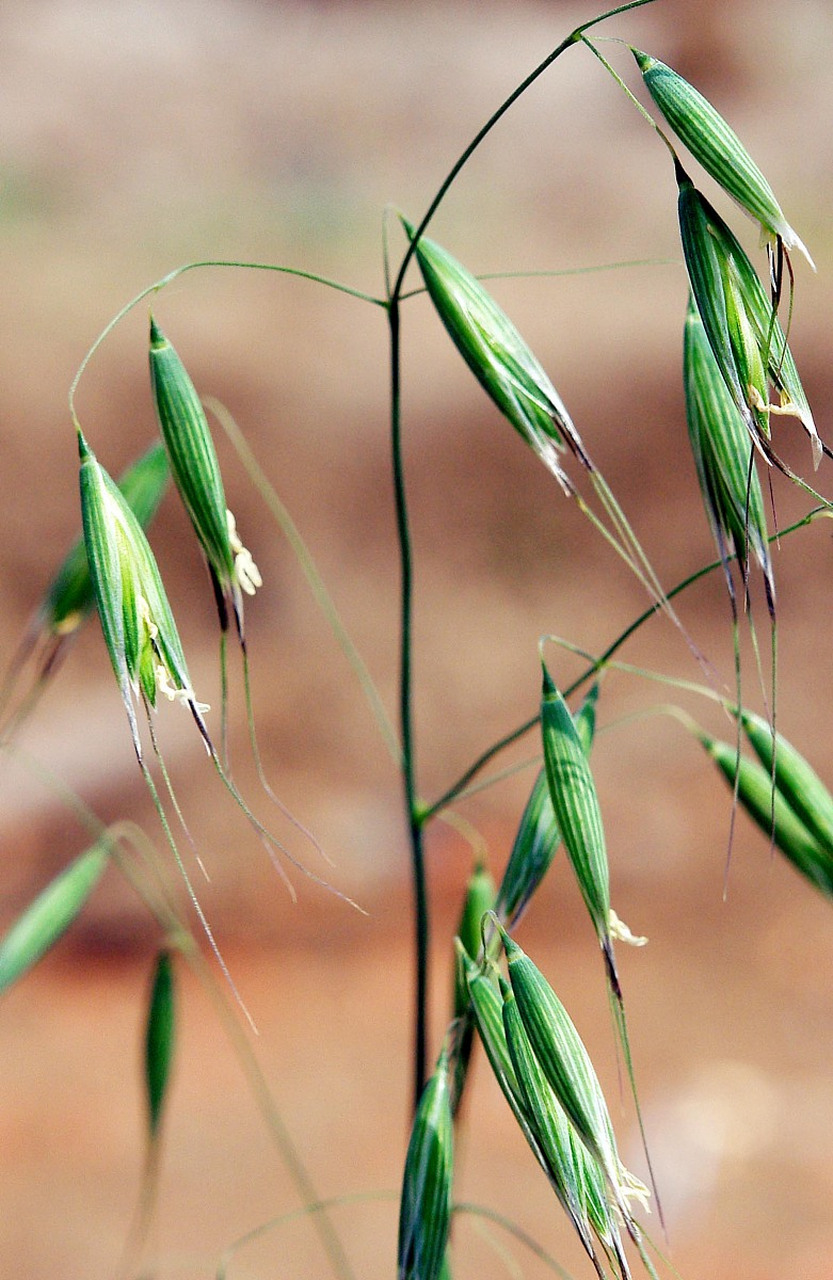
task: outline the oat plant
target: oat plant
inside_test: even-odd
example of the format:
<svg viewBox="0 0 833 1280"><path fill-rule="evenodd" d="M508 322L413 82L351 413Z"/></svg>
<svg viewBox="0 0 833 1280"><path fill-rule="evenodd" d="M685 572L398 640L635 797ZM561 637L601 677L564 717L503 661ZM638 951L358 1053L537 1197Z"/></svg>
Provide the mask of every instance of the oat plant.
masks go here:
<svg viewBox="0 0 833 1280"><path fill-rule="evenodd" d="M559 1263L496 1206L472 1206L458 1198L455 1164L462 1129L474 1151L481 1122L469 1087L472 1063L481 1052L506 1101L505 1123L518 1127L593 1275L603 1278L675 1274L664 1258L661 1176L654 1176L625 1013L627 985L639 983L637 960L622 974L615 946L642 943L612 909L610 860L618 851L606 797L595 781L591 753L606 682L629 676L616 654L643 625L658 616L681 633L700 665L704 704L721 703L736 740L724 742L681 710L677 714L729 782L734 798L810 885L833 898L833 798L805 758L776 730L776 537L790 538L832 507L811 482L782 460L778 436L785 416L807 433L814 470L826 452L799 375L789 335L798 283L790 254L810 256L762 172L718 110L658 56L626 45L634 57L618 72L589 31L651 0L630 0L571 31L496 109L453 165L420 215L385 219L385 293L378 297L306 270L268 263L203 261L176 268L128 302L91 345L69 395L79 454L82 539L68 551L9 667L0 698L0 740L6 760L22 759L17 741L80 624L95 610L125 714L129 739L159 820L156 832L138 832L126 822L107 829L85 810L91 840L31 903L0 942L0 991L20 979L76 920L109 864L128 879L157 923L160 947L149 988L144 1051L148 1139L142 1193L119 1273L140 1276L154 1209L176 1035L176 969L191 964L205 984L336 1277L358 1276L350 1245L303 1165L303 1140L280 1115L252 1055L244 1001L199 898L205 851L196 849L156 727L159 710L168 700L191 718L209 770L295 894L308 876L356 907L335 865L322 878L314 814L295 816L279 800L280 781L266 779L257 742L243 604L265 584L229 510L207 408L168 335L164 289L190 271L223 267L297 276L384 312L388 326L391 469L400 571L398 717L390 717L276 488L224 407L208 401L212 421L227 433L264 504L266 519L245 537L260 548L277 525L299 560L333 636L352 663L399 771L413 889L414 987L409 1000L413 1030L410 1138L401 1151L398 1246L388 1270L400 1280L472 1275L454 1221L477 1213L564 1275ZM680 328L691 481L698 484L718 557L676 585L664 585L640 534L594 461L593 422L576 424L548 370L459 249L434 240L432 221L473 154L523 93L562 58L588 55L588 75L602 65L638 108L670 155L668 218L678 218ZM414 557L403 452L402 354L410 308L427 304L484 393L553 481L553 501L574 504L610 551L609 573L625 568L646 590L645 610L571 681L561 679L562 650L531 636L526 661L542 678L541 702L432 798L421 794L414 714ZM456 809L510 746L534 732L537 769L512 847L488 856L478 843L456 938L447 940L456 976L442 1043L430 1042L428 1008L432 908L425 873L425 835L432 822ZM563 1001L514 937L560 849L584 904L587 935L598 943L610 1006L612 1055L621 1059L644 1149L645 1178L625 1168L615 1130L619 1112L605 1097L596 1068ZM149 392L161 436L116 484L106 470L106 426L78 420L77 383L114 326L133 308L150 306ZM175 614L153 550L152 519L170 478L191 523L218 614L221 707L212 711L193 686ZM707 575L722 576L729 594L735 661L731 693L677 611L687 589ZM244 797L234 780L227 743L229 632L240 652L251 748L272 818L259 817L261 798ZM724 195L759 225L764 250L756 263L710 200ZM783 476L813 503L795 525L779 531L768 497ZM738 630L742 613L749 617L760 711L746 705ZM753 574L759 575L772 633L768 670L752 623ZM276 1204L274 1222L253 1225L250 1238L279 1230L291 1215ZM688 173L693 161L716 190L707 197ZM231 1269L239 1241L216 1263L218 1276ZM549 164L557 160L557 137L539 143ZM649 1238L644 1220L652 1202L656 1210ZM598 584L586 583L589 610Z"/></svg>

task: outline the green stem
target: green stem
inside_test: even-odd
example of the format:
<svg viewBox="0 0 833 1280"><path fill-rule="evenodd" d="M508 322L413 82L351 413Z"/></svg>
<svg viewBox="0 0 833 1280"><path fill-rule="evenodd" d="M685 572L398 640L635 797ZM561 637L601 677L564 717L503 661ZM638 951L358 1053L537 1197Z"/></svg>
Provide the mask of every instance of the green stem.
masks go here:
<svg viewBox="0 0 833 1280"><path fill-rule="evenodd" d="M413 1064L413 1104L415 1110L424 1086L426 1074L428 963L430 925L423 841L423 819L417 804L415 753L413 726L412 663L413 562L403 465L401 422L401 351L399 298L393 293L388 310L390 331L391 377L391 434L392 466L401 578L400 661L399 711L400 715L402 777L411 856L414 891L415 958L416 965Z"/></svg>
<svg viewBox="0 0 833 1280"><path fill-rule="evenodd" d="M496 124L533 82L568 48L580 40L584 31L607 18L648 3L653 0L629 0L577 28L521 82L487 121L458 158L436 192L408 245L388 297L387 306L390 330L391 386L391 431L392 465L401 573L400 665L400 720L402 744L402 778L411 852L415 907L416 979L414 1045L414 1110L424 1086L426 1071L427 1004L430 919L425 869L423 831L428 814L417 801L412 706L412 673L411 669L413 569L401 442L401 379L400 306L406 272L419 240L461 170ZM388 275L386 251L386 280Z"/></svg>
<svg viewBox="0 0 833 1280"><path fill-rule="evenodd" d="M496 742L478 757L455 783L432 804L423 808L421 812L422 822L426 823L459 797L471 781L487 764L504 750L522 738L539 724L540 716L536 714ZM641 626L661 610L656 603L644 611L617 637L599 657L594 660L576 680L562 692L567 698L606 665L609 660ZM708 564L687 577L666 593L666 599L672 599L703 578L737 557L733 553ZM815 508L793 524L769 537L768 542L773 544L809 524L818 516L831 514L825 506Z"/></svg>
<svg viewBox="0 0 833 1280"><path fill-rule="evenodd" d="M653 0L631 0L615 7L579 26L567 37L522 81L489 118L455 162L438 189L416 229L404 256L391 295L392 300L398 298L401 293L405 274L418 242L459 173L482 142L500 120L529 87L549 68L562 53L581 40L585 31L607 19L629 10L651 3Z"/></svg>
<svg viewBox="0 0 833 1280"><path fill-rule="evenodd" d="M179 277L189 271L206 268L232 268L276 272L319 283L343 293L385 308L386 301L326 277L306 271L285 266L254 262L227 260L198 260L181 265L142 290L120 309L101 332L84 357L72 382L69 393L69 406L73 421L77 425L75 406L76 391L81 378L93 356L106 338L128 313L147 297L158 292Z"/></svg>

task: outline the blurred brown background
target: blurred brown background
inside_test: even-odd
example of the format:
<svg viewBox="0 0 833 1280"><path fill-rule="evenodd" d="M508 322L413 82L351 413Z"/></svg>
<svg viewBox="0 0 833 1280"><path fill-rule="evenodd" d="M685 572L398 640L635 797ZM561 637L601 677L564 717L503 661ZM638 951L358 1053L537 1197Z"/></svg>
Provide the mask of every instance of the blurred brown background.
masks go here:
<svg viewBox="0 0 833 1280"><path fill-rule="evenodd" d="M388 202L417 217L456 155L504 96L593 6L570 3L90 3L47 0L0 7L0 289L3 477L0 642L5 661L78 524L76 458L65 393L90 342L124 301L183 261L220 257L291 264L382 294L380 219ZM739 818L726 902L722 898L729 797L685 732L666 718L644 719L601 735L593 758L609 834L615 907L651 945L622 959L644 1107L677 1266L690 1280L827 1280L833 1271L831 911ZM330 869L259 799L292 851L368 910L365 918L294 874L296 906L210 772L188 717L165 708L158 725L180 798L212 877L200 897L261 1033L255 1050L322 1195L394 1190L406 1143L411 958L408 877L397 779L365 703L290 554L226 443L219 442L229 500L266 583L247 611L259 729L269 774L283 800L319 837L336 864ZM674 178L662 147L589 54L576 49L532 90L474 158L434 223L434 234L476 272L570 268L652 258L655 265L585 275L497 282L492 288L547 366L667 585L713 556L685 439L679 365L685 290L676 235ZM486 401L421 299L404 311L406 452L417 557L416 676L420 790L432 799L482 750L536 708L538 635L552 631L597 652L646 606L641 591ZM397 566L388 468L386 334L382 312L304 281L216 269L188 275L158 297L154 311L203 391L227 403L303 532L392 715L396 697ZM139 1185L143 1124L139 1066L142 999L159 932L133 893L110 872L78 926L0 1008L0 1272L33 1279L114 1274ZM822 435L833 437L828 339L831 307L831 9L817 2L660 0L603 28L667 59L721 106L763 166L820 268L816 277L800 262L793 344ZM152 1254L158 1276L211 1276L226 1245L298 1204L208 1002L183 972L181 1034ZM104 820L134 815L156 836L97 626L87 628L20 744L77 790ZM830 780L830 541L825 521L780 548L780 726ZM481 1063L460 1163L458 1197L505 1211L578 1275L588 1273ZM521 935L570 1008L615 1100L616 1069L596 947L562 857ZM154 430L145 359L147 304L140 305L104 344L80 385L78 413L102 461L116 473L148 445ZM7 761L2 782L3 926L84 843L82 829L28 767ZM216 625L210 591L181 510L169 495L152 533L201 698L218 705ZM450 937L472 854L455 828L435 823L428 844L435 911L434 1052L446 1017ZM397 1208L383 1200L341 1208L336 1215L358 1277L393 1274ZM307 1222L275 1230L238 1255L235 1277L329 1275ZM470 1219L460 1220L455 1277L552 1274L509 1238ZM529 770L459 806L500 871L532 776ZM727 602L717 576L680 601L681 618L726 680L732 675ZM700 674L681 638L655 621L621 655L696 681ZM610 675L599 708L605 726L670 696L632 676ZM232 754L245 793L256 797L235 673ZM810 452L789 419L775 423L782 452L806 473ZM805 509L805 498L775 483L780 525ZM618 1121L628 1162L643 1169L628 1106ZM727 738L732 730L697 698L681 702ZM575 659L549 651L562 683L578 670ZM618 69L637 87L630 56L608 45ZM747 690L754 697L754 662L746 645ZM535 755L529 738L510 759Z"/></svg>

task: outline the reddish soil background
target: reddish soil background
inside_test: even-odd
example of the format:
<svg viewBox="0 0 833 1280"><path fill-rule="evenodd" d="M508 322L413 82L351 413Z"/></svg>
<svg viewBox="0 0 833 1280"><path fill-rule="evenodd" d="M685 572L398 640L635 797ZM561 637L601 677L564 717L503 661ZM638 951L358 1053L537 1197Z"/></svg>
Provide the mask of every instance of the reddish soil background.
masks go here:
<svg viewBox="0 0 833 1280"><path fill-rule="evenodd" d="M8 657L78 524L76 458L65 393L90 342L125 301L181 262L211 258L288 263L381 294L380 219L388 201L416 216L455 157L500 100L591 8L570 4L90 3L47 0L0 10L0 290L3 471L0 653ZM724 900L729 797L698 749L668 717L632 717L672 697L725 737L732 731L702 700L612 672L604 684L594 765L608 829L615 908L651 944L622 958L636 1064L675 1266L690 1280L828 1280L833 1271L831 909L739 818ZM407 1138L411 936L407 858L396 775L362 697L290 554L229 446L220 443L228 500L266 581L247 613L258 724L267 768L283 800L317 835L335 863L329 869L262 800L292 851L366 909L363 916L295 874L296 905L214 778L186 716L165 708L158 727L183 808L212 875L199 896L257 1026L254 1052L321 1195L367 1197L334 1211L357 1277L388 1277L394 1271L397 1187ZM554 270L651 258L650 266L492 286L552 374L594 457L624 504L665 584L677 581L713 555L685 438L679 359L685 290L676 235L674 179L663 148L590 56L577 49L535 87L472 162L435 223L436 236L478 272ZM434 798L489 744L535 710L538 636L551 631L597 653L647 604L641 591L484 398L422 300L405 313L405 434L417 562L416 663L420 791ZM275 275L214 270L185 275L153 304L201 391L227 403L303 532L392 716L396 705L397 571L388 467L385 326L381 311L321 288ZM0 1004L0 1272L38 1280L115 1275L137 1197L144 1150L140 1050L145 992L160 931L132 890L111 871L69 936ZM766 170L820 269L799 265L793 343L821 433L831 440L830 333L833 15L823 3L660 1L607 27L674 64L722 107ZM179 1043L147 1275L211 1276L228 1245L300 1203L208 998L182 965ZM18 743L27 757L3 760L2 926L85 844L81 827L30 761L48 766L106 821L132 816L157 840L97 627L88 627ZM825 521L779 549L780 726L829 780L831 541ZM520 934L571 1010L608 1088L627 1162L644 1171L630 1106L616 1104L618 1081L596 945L562 858ZM588 1272L481 1062L459 1156L458 1198L505 1212L578 1277ZM153 437L142 303L104 343L79 387L78 414L102 461L116 473ZM182 512L169 495L153 533L200 697L218 703L217 638L210 592ZM473 854L458 827L436 823L427 846L435 912L432 1053L446 1021L451 936ZM331 1274L306 1218L270 1230L237 1252L229 1276L314 1277ZM456 1225L455 1278L553 1274L494 1225L467 1214ZM458 805L500 873L531 778L529 770ZM727 599L716 575L679 602L682 621L725 680L732 678ZM655 620L622 653L624 660L697 681L701 673L677 632ZM243 792L257 796L235 668L231 750ZM806 474L810 451L789 419L775 422L780 448ZM807 508L804 497L775 482L781 526ZM549 650L562 683L580 667ZM628 54L608 45L617 66L636 85ZM755 699L754 658L745 644L746 687ZM528 739L510 761L535 755Z"/></svg>

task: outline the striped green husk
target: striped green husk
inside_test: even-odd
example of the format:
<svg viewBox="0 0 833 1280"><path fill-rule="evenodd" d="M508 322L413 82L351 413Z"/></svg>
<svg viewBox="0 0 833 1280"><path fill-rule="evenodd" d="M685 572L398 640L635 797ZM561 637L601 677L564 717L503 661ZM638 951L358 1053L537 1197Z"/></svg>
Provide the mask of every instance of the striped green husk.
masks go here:
<svg viewBox="0 0 833 1280"><path fill-rule="evenodd" d="M618 990L610 938L610 901L609 872L603 824L596 790L586 753L569 708L543 665L541 720L545 768L553 812L580 889L604 953L614 988Z"/></svg>
<svg viewBox="0 0 833 1280"><path fill-rule="evenodd" d="M471 959L476 960L481 950L482 939L481 926L484 915L493 908L495 901L495 887L493 879L487 867L479 862L474 869L468 883L459 926L457 933Z"/></svg>
<svg viewBox="0 0 833 1280"><path fill-rule="evenodd" d="M567 446L586 468L593 469L568 412L549 377L511 321L474 276L441 246L423 236L416 245L415 253L429 297L452 340L477 380L499 409L565 488L566 476L558 456ZM414 227L402 218L406 233L413 238Z"/></svg>
<svg viewBox="0 0 833 1280"><path fill-rule="evenodd" d="M741 713L741 723L747 738L770 778L773 772L773 754L775 785L791 809L826 852L833 856L833 796L803 756L779 733L773 738L772 726L764 719L744 709Z"/></svg>
<svg viewBox="0 0 833 1280"><path fill-rule="evenodd" d="M484 865L478 864L470 876L456 938L471 961L475 961L481 952L482 944L482 919L493 907L495 899L495 886L491 875ZM464 1089L474 1040L474 1027L470 1012L470 998L465 968L460 957L454 967L453 1017L460 1020L460 1030L456 1052L454 1056L454 1085L453 1108L455 1114Z"/></svg>
<svg viewBox="0 0 833 1280"><path fill-rule="evenodd" d="M67 635L76 629L94 606L94 596L84 543L83 535L72 547L49 587L39 612L43 625L55 636ZM155 514L164 492L168 477L166 454L162 443L156 443L119 478L117 485L142 526L147 527Z"/></svg>
<svg viewBox="0 0 833 1280"><path fill-rule="evenodd" d="M103 838L79 856L54 878L17 919L0 942L0 991L5 990L21 977L56 943L77 917L100 879L108 860L109 847Z"/></svg>
<svg viewBox="0 0 833 1280"><path fill-rule="evenodd" d="M177 352L151 317L149 362L154 401L160 429L169 457L171 472L206 558L223 593L231 587L234 576L234 556L229 537L226 501L218 460L204 410L193 384Z"/></svg>
<svg viewBox="0 0 833 1280"><path fill-rule="evenodd" d="M400 1206L397 1280L437 1280L443 1265L450 1223L453 1164L453 1132L448 1055L444 1048L433 1074L423 1090L414 1120L405 1165Z"/></svg>
<svg viewBox="0 0 833 1280"><path fill-rule="evenodd" d="M736 747L700 732L700 740L725 777L730 786L734 787L737 773L738 799L743 807L764 833L781 851L799 872L827 897L833 900L833 854L820 844L779 790L773 793L771 773L756 761L741 757L738 769Z"/></svg>
<svg viewBox="0 0 833 1280"><path fill-rule="evenodd" d="M132 719L132 705L130 699L131 671L128 656L122 577L122 546L118 538L104 473L80 431L78 437L80 461L80 490L85 549L94 596L105 643L128 714ZM131 719L135 740L135 722Z"/></svg>
<svg viewBox="0 0 833 1280"><path fill-rule="evenodd" d="M133 679L140 682L152 706L156 703L156 680L149 686L145 663L156 658L163 665L175 688L184 693L192 692L183 649L157 563L143 530L110 477L104 473L105 486L117 515L117 540L122 550L122 584L125 601L125 629L128 640L128 668ZM148 624L141 614L141 600L147 605L154 635L148 635Z"/></svg>
<svg viewBox="0 0 833 1280"><path fill-rule="evenodd" d="M737 408L717 365L696 306L690 297L685 326L684 353L684 382L689 436L702 495L711 527L722 556L732 547L745 573L749 553L754 556L765 575L774 599L774 587L767 535L765 511L760 481L752 459L752 443Z"/></svg>
<svg viewBox="0 0 833 1280"><path fill-rule="evenodd" d="M504 1033L530 1128L545 1157L552 1185L560 1202L573 1223L585 1249L592 1258L595 1254L583 1191L583 1169L576 1165L575 1151L571 1139L571 1125L543 1072L526 1034L515 996L508 984L502 982Z"/></svg>
<svg viewBox="0 0 833 1280"><path fill-rule="evenodd" d="M767 379L778 390L780 401L779 412L789 412L798 417L811 440L815 466L820 461L822 450L814 420L782 329L757 273L731 230L683 171L678 168L680 233L691 290L720 372L754 441L769 462L777 462L769 445L771 407L767 393Z"/></svg>
<svg viewBox="0 0 833 1280"><path fill-rule="evenodd" d="M543 1072L557 1099L592 1157L599 1163L620 1208L623 1203L620 1164L607 1107L591 1060L568 1014L549 984L531 960L509 936L502 933L508 964L509 978L526 1034Z"/></svg>
<svg viewBox="0 0 833 1280"><path fill-rule="evenodd" d="M465 972L476 1027L494 1075L532 1152L549 1181L559 1201L572 1218L572 1212L564 1197L564 1169L552 1167L552 1151L545 1150L535 1132L515 1070L507 1042L504 1015L504 1000L491 978L469 960L464 960ZM588 1220L605 1245L612 1245L619 1235L615 1224L607 1221L613 1217L605 1194L604 1177L574 1132L569 1128L571 1146L568 1175L581 1180L580 1200L585 1201ZM584 1238L582 1229L576 1224L579 1234ZM462 952L457 940L458 956Z"/></svg>
<svg viewBox="0 0 833 1280"><path fill-rule="evenodd" d="M131 689L142 692L150 706L155 706L160 686L168 696L178 696L188 703L207 744L208 736L190 682L182 646L157 565L142 528L116 485L102 468L79 431L81 501L85 543L91 580L104 638L129 719L136 753L141 758L139 734L131 699Z"/></svg>
<svg viewBox="0 0 833 1280"><path fill-rule="evenodd" d="M175 1015L173 970L170 953L164 950L158 955L151 986L145 1037L145 1075L150 1137L154 1137L158 1131L170 1076L175 1040Z"/></svg>
<svg viewBox="0 0 833 1280"><path fill-rule="evenodd" d="M787 249L798 248L812 262L804 245L786 220L770 185L733 130L706 98L669 66L647 54L631 48L651 97L674 132L704 168L719 184L761 227L762 233L769 238L780 237Z"/></svg>
<svg viewBox="0 0 833 1280"><path fill-rule="evenodd" d="M523 813L494 907L498 916L510 929L517 923L552 862L561 841L560 831L554 815L545 768L537 776ZM585 753L589 755L595 730L595 711L599 688L597 683L590 689L575 718L576 728Z"/></svg>

